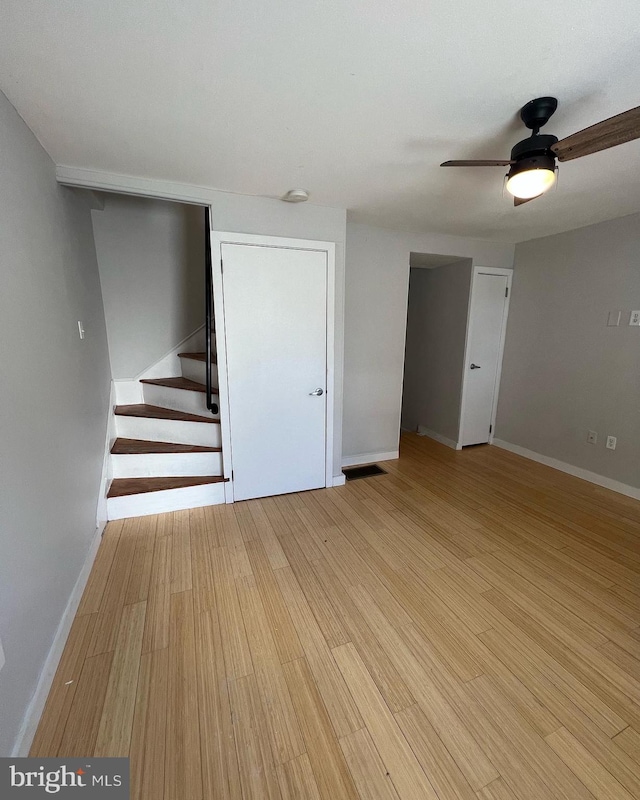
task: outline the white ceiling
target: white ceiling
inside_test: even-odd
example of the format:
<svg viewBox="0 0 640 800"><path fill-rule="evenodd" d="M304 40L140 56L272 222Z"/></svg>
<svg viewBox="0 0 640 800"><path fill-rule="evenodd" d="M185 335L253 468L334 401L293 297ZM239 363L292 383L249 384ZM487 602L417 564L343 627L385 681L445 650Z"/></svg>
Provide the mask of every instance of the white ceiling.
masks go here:
<svg viewBox="0 0 640 800"><path fill-rule="evenodd" d="M640 3L635 0L541 0L532 5L505 0L271 0L3 0L0 9L0 85L57 164L198 184L241 193L278 197L291 186L309 189L312 203L349 208L349 219L390 227L518 241L640 211L640 141L561 165L558 189L514 210L510 196L502 197L502 168L440 169L437 164L448 158L506 158L512 145L527 133L515 116L520 105L537 95L552 94L559 98L560 108L545 130L561 137L640 103Z"/></svg>

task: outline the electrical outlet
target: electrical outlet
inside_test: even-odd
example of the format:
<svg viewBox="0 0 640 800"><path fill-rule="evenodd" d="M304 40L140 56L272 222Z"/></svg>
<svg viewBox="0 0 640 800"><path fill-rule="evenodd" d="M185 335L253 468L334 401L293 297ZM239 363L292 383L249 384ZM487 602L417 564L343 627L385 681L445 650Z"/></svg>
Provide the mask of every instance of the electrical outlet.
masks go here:
<svg viewBox="0 0 640 800"><path fill-rule="evenodd" d="M597 436L598 436L597 432L589 430L588 433L587 442L592 444L596 444L597 442Z"/></svg>
<svg viewBox="0 0 640 800"><path fill-rule="evenodd" d="M633 310L630 314L629 325L632 326L640 326L640 310Z"/></svg>
<svg viewBox="0 0 640 800"><path fill-rule="evenodd" d="M617 438L614 436L609 435L608 437L607 435L606 447L609 449L616 450Z"/></svg>

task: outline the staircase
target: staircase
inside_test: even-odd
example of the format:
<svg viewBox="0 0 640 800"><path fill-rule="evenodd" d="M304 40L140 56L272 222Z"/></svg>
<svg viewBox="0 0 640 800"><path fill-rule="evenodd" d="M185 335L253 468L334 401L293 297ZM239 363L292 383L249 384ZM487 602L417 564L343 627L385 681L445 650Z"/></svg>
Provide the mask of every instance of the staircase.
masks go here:
<svg viewBox="0 0 640 800"><path fill-rule="evenodd" d="M107 494L108 519L117 519L216 504L224 501L224 485L220 425L217 402L217 389L213 389L209 405L216 413L208 411L206 399L206 354L202 352L179 352L181 375L141 380L144 403L115 406L115 418L117 437L111 448L112 481ZM217 370L212 358L211 369L211 386L217 385Z"/></svg>

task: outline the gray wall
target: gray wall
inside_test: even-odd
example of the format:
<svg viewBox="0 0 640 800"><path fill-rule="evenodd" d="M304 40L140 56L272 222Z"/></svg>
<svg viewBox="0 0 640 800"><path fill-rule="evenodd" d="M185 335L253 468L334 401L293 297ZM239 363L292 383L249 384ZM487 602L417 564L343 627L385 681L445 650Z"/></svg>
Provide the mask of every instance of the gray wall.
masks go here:
<svg viewBox="0 0 640 800"><path fill-rule="evenodd" d="M513 263L514 244L436 234L415 234L350 223L347 227L347 245L345 299L345 348L343 442L343 456L349 457L397 450L400 426L410 253L434 253L474 259L474 263L485 266L511 267Z"/></svg>
<svg viewBox="0 0 640 800"><path fill-rule="evenodd" d="M204 210L200 207L155 200L105 194L105 209L92 211L94 235L103 297L113 379L132 379L159 360L204 323Z"/></svg>
<svg viewBox="0 0 640 800"><path fill-rule="evenodd" d="M110 377L105 327L89 210L81 196L56 184L53 163L4 96L0 93L0 236L2 259L2 291L0 295L0 326L2 341L0 360L0 438L3 447L0 468L0 633L7 661L0 675L0 755L9 756L62 616L96 531L96 510L106 432ZM76 321L84 320L87 338L79 340Z"/></svg>
<svg viewBox="0 0 640 800"><path fill-rule="evenodd" d="M402 414L402 428L414 430L421 425L453 441L458 441L467 317L472 270L472 260L466 260L433 269L413 268L410 275Z"/></svg>
<svg viewBox="0 0 640 800"><path fill-rule="evenodd" d="M628 327L630 309L640 309L640 214L521 244L517 247L496 429L497 438L635 487L640 487L640 327ZM622 311L621 327L607 327L608 311ZM616 451L604 448L607 434L618 436ZM588 429L597 431L599 439L595 446L586 442Z"/></svg>

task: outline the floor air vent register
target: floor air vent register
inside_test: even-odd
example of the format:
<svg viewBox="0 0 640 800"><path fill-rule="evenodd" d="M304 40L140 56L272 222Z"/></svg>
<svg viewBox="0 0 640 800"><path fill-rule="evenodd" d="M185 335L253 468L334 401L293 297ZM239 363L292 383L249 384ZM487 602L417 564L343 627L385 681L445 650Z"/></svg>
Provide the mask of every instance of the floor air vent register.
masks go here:
<svg viewBox="0 0 640 800"><path fill-rule="evenodd" d="M348 481L380 475L387 474L386 471L381 468L376 464L369 464L371 465L360 466L342 469L343 473Z"/></svg>

